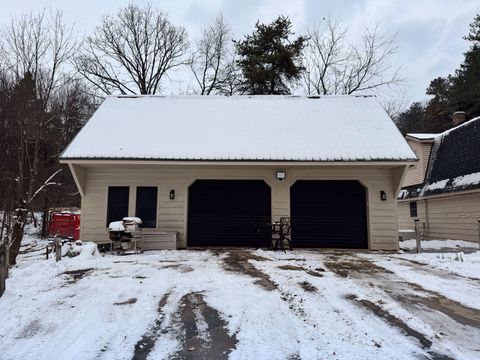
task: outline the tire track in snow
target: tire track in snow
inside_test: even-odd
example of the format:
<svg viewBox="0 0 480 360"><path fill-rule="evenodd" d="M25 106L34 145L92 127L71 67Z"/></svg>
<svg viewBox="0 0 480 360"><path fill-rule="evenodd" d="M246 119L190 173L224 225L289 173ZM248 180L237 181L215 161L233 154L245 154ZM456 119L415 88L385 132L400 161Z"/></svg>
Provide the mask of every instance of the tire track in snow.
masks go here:
<svg viewBox="0 0 480 360"><path fill-rule="evenodd" d="M163 296L159 302L157 310L158 312L157 318L148 330L136 344L134 350L133 360L146 360L148 356L153 349L157 341L160 336L163 323L165 316L163 309L167 302L170 294L168 293Z"/></svg>
<svg viewBox="0 0 480 360"><path fill-rule="evenodd" d="M459 353L463 353L465 349L473 353L480 351L477 344L468 340L480 336L480 314L478 310L469 308L459 303L449 299L436 292L425 289L418 284L409 282L398 276L393 272L363 257L359 257L355 255L346 254L342 255L328 255L324 265L339 276L351 280L355 284L370 290L378 292L378 296L384 299L390 299L410 314L409 316L421 321L434 332L434 336L424 335L434 346L450 350ZM431 352L432 357L438 359L448 355Z"/></svg>

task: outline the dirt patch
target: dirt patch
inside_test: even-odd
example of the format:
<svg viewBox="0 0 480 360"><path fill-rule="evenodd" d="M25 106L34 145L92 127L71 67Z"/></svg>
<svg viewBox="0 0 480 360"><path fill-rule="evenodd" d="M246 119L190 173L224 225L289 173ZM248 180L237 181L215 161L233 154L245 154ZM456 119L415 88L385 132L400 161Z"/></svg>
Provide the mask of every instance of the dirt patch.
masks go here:
<svg viewBox="0 0 480 360"><path fill-rule="evenodd" d="M146 360L148 356L154 347L157 340L160 336L160 333L165 315L163 310L167 302L168 298L170 294L168 292L160 299L157 310L158 314L155 321L148 330L137 343L135 346L133 360Z"/></svg>
<svg viewBox="0 0 480 360"><path fill-rule="evenodd" d="M159 268L162 269L174 269L178 270L183 273L192 272L193 270L193 268L192 267L179 264L172 264L170 265L166 265Z"/></svg>
<svg viewBox="0 0 480 360"><path fill-rule="evenodd" d="M313 285L307 281L302 281L304 282L300 282L299 284L305 291L310 292L316 292L317 290L317 288Z"/></svg>
<svg viewBox="0 0 480 360"><path fill-rule="evenodd" d="M221 257L226 254L237 253L242 254L242 256L248 256L249 259L259 261L271 261L271 259L258 255L254 254L250 251L246 249L238 248L215 248L213 249L209 249L209 250L214 256Z"/></svg>
<svg viewBox="0 0 480 360"><path fill-rule="evenodd" d="M201 293L189 293L182 298L177 316L178 325L183 331L181 350L169 357L171 359L228 359L229 354L235 349L237 342L235 335L231 336L228 334L226 322L222 319L217 311L207 305Z"/></svg>
<svg viewBox="0 0 480 360"><path fill-rule="evenodd" d="M137 298L128 298L130 299L121 302L117 302L113 304L115 305L124 305L133 304L137 302Z"/></svg>
<svg viewBox="0 0 480 360"><path fill-rule="evenodd" d="M160 269L178 269L180 266L180 264L171 264L169 265L165 265L160 267Z"/></svg>
<svg viewBox="0 0 480 360"><path fill-rule="evenodd" d="M193 270L193 268L189 266L181 266L179 270L181 270L179 271L183 273L192 272Z"/></svg>
<svg viewBox="0 0 480 360"><path fill-rule="evenodd" d="M223 259L223 268L228 271L239 272L250 276L256 279L255 283L261 286L265 289L269 291L275 290L277 288L276 284L272 281L268 275L259 270L249 262L249 260L268 261L268 259L250 253L244 250L238 249L240 250L229 251Z"/></svg>
<svg viewBox="0 0 480 360"><path fill-rule="evenodd" d="M342 277L348 277L351 272L359 273L364 274L373 274L377 273L390 274L394 273L382 267L376 265L368 260L359 258L351 258L336 256L331 256L323 262L329 270Z"/></svg>
<svg viewBox="0 0 480 360"><path fill-rule="evenodd" d="M27 325L23 328L18 336L16 336L16 339L29 338L30 338L36 335L42 328L40 321L40 320L37 319L32 321Z"/></svg>
<svg viewBox="0 0 480 360"><path fill-rule="evenodd" d="M276 261L298 261L298 262L302 261L303 262L307 260L304 258L280 258L275 260Z"/></svg>
<svg viewBox="0 0 480 360"><path fill-rule="evenodd" d="M322 277L324 275L319 272L311 270L305 268L300 266L288 265L281 265L277 268L284 270L303 271L312 276L318 277Z"/></svg>
<svg viewBox="0 0 480 360"><path fill-rule="evenodd" d="M461 324L471 326L476 328L480 328L480 311L463 305L457 302L444 297L435 292L429 291L422 288L423 291L428 293L432 296L424 297L412 297L407 295L405 296L394 296L395 299L405 304L423 305L432 310L438 311L446 315Z"/></svg>
<svg viewBox="0 0 480 360"><path fill-rule="evenodd" d="M304 300L302 297L287 291L284 291L279 289L280 295L281 300L282 300L287 303L289 308L292 312L295 315L300 318L304 321L307 321L307 314L304 308L303 304Z"/></svg>
<svg viewBox="0 0 480 360"><path fill-rule="evenodd" d="M67 283L71 284L75 283L84 277L94 269L92 268L88 268L86 269L75 270L67 271L64 272L60 275L67 275L68 277Z"/></svg>

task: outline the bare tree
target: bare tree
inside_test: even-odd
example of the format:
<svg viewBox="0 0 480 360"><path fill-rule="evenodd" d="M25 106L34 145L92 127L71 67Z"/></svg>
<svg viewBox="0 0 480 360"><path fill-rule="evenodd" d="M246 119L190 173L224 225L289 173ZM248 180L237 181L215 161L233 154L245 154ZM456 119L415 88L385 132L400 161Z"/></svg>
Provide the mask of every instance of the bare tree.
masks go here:
<svg viewBox="0 0 480 360"><path fill-rule="evenodd" d="M64 25L61 11L44 11L37 14L24 14L12 19L11 23L2 30L2 37L4 41L6 71L7 77L13 84L9 90L9 96L5 103L5 130L8 143L13 146L7 149L10 161L14 164L7 180L11 185L14 194L11 203L16 213L11 217L14 225L8 226L11 237L10 263L14 264L21 244L26 219L39 184L43 183L42 176L44 171L42 164L47 136L50 132L52 122L55 118L51 112L51 104L53 96L71 79L66 74L66 67L77 47L77 43L73 29Z"/></svg>
<svg viewBox="0 0 480 360"><path fill-rule="evenodd" d="M64 66L70 62L73 54L77 51L79 43L75 35L73 27L67 27L63 21L63 15L61 11L44 11L37 13L24 14L12 19L11 23L4 29L3 34L5 38L6 62L9 70L13 72L16 79L21 79L27 73L31 74L36 86L37 93L44 107L48 106L53 91L61 87L68 79L62 71Z"/></svg>
<svg viewBox="0 0 480 360"><path fill-rule="evenodd" d="M219 78L216 85L216 91L220 94L228 96L231 96L235 94L243 94L242 88L243 80L242 73L237 64L237 58L234 52L228 59L225 64L220 71Z"/></svg>
<svg viewBox="0 0 480 360"><path fill-rule="evenodd" d="M324 26L316 25L306 31L310 41L305 52L303 86L306 93L322 95L335 94L347 94L371 92L380 92L386 88L401 84L404 80L400 73L400 67L395 67L389 62L397 49L395 41L395 35L391 36L380 33L378 25L366 30L361 36L361 43L357 45L347 44L347 31L339 22L335 22L329 19Z"/></svg>
<svg viewBox="0 0 480 360"><path fill-rule="evenodd" d="M106 15L92 37L87 37L82 53L75 59L76 67L81 74L98 89L107 94L118 92L122 94L156 94L160 89L161 81L171 69L187 63L184 56L188 48L187 34L184 28L175 26L169 21L166 14L148 5L142 9L133 3L123 8L114 16Z"/></svg>
<svg viewBox="0 0 480 360"><path fill-rule="evenodd" d="M385 97L379 98L382 106L389 116L395 122L398 117L401 113L405 111L411 101L411 99L406 93L403 88L403 90L392 93L392 96Z"/></svg>
<svg viewBox="0 0 480 360"><path fill-rule="evenodd" d="M320 27L318 24L307 30L308 42L305 52L304 61L303 85L307 94L336 94L339 90L339 82L337 78L341 69L348 58L348 53L345 48L345 40L346 30L337 22L333 22L329 20L325 28Z"/></svg>
<svg viewBox="0 0 480 360"><path fill-rule="evenodd" d="M202 95L210 95L217 87L219 83L224 80L220 77L226 74L225 69L229 64L227 61L227 57L231 51L228 46L231 41L230 28L225 22L222 14L219 14L213 23L202 30L201 38L196 43L196 48L191 57L190 67L198 86L198 93Z"/></svg>

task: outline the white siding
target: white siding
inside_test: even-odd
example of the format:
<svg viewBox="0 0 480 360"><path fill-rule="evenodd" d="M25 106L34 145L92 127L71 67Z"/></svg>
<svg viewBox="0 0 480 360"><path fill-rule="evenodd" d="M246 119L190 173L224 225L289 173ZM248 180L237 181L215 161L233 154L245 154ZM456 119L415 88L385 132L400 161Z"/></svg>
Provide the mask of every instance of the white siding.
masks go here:
<svg viewBox="0 0 480 360"><path fill-rule="evenodd" d="M433 143L426 143L408 139L407 141L410 146L415 153L418 159L418 162L410 167L406 174L403 186L408 186L423 183L428 165L432 144Z"/></svg>
<svg viewBox="0 0 480 360"><path fill-rule="evenodd" d="M477 220L480 219L480 192L475 192L457 195L448 195L441 197L424 199L417 202L418 210L418 215L421 225L425 224L425 235L427 239L455 239L473 241L478 241L479 237L478 224ZM399 202L399 229L414 229L413 219L409 218L409 202Z"/></svg>
<svg viewBox="0 0 480 360"><path fill-rule="evenodd" d="M397 173L392 167L382 169L365 166L349 167L332 166L328 167L286 167L287 179L280 181L275 179L275 167L265 168L246 166L193 166L189 167L154 165L119 165L117 166L95 166L86 168L85 195L82 201L81 236L84 241L105 242L108 238L106 228L107 186L130 186L130 197L129 216L135 216L135 186L158 186L158 194L157 229L144 229L144 232L152 234L160 232L177 231L180 235L177 247L185 247L188 188L197 179L262 179L271 187L272 205L272 217L276 219L290 214L290 187L297 179L340 180L352 179L360 181L367 189L368 207L369 248L393 250L398 248L396 206L395 181L399 181ZM380 201L380 190L387 192L387 201ZM157 248L171 248L171 244L159 242ZM170 190L175 190L175 200L169 200Z"/></svg>

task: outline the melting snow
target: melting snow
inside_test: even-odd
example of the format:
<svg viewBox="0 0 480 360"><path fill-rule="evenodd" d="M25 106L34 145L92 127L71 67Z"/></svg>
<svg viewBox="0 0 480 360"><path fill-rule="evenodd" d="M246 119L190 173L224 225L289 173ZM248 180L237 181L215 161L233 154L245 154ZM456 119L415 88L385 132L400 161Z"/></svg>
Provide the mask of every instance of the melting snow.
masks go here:
<svg viewBox="0 0 480 360"><path fill-rule="evenodd" d="M378 279L378 274L362 273L361 277L342 277L327 269L326 263L333 255L339 262L343 255L298 250L286 253L257 250L251 264L271 278L277 289L269 291L255 283L259 279L240 272L225 270L222 252L198 251L162 251L129 256L98 255L93 245L83 244L86 255L60 261L44 260L44 250L32 251L19 257L19 265L12 269L5 294L0 300L0 307L3 312L0 324L0 352L2 359L106 359L131 359L136 344L158 319L158 302L166 294L170 294L162 312L162 328L150 358L167 359L181 346L178 329L172 328L181 298L192 292L202 293L206 303L218 311L227 325L229 334L239 340L228 358L235 359L335 358L344 359L409 359L429 356L416 340L347 298L350 294L373 302L429 338L434 344L432 348L453 353L455 358L470 358L475 355L471 338L462 333L457 335L467 343L440 336L427 320L416 317L409 308L396 302L381 287L370 285ZM471 289L470 279L446 279L434 273L429 277L411 277L411 281L440 290L456 282L455 291L478 308L478 289L464 294L461 289ZM400 275L403 271L398 258L412 255L365 254ZM471 276L479 276L478 256L465 255L465 265L472 260ZM441 270L445 260L431 256L432 265ZM200 334L207 342L206 323L198 320ZM112 305L134 297L137 301L120 306ZM388 281L381 286L400 286L402 282ZM301 286L307 281L316 290L312 292ZM312 276L307 271L318 271L321 275ZM427 261L413 254L412 259ZM439 315L429 313L433 320Z"/></svg>

